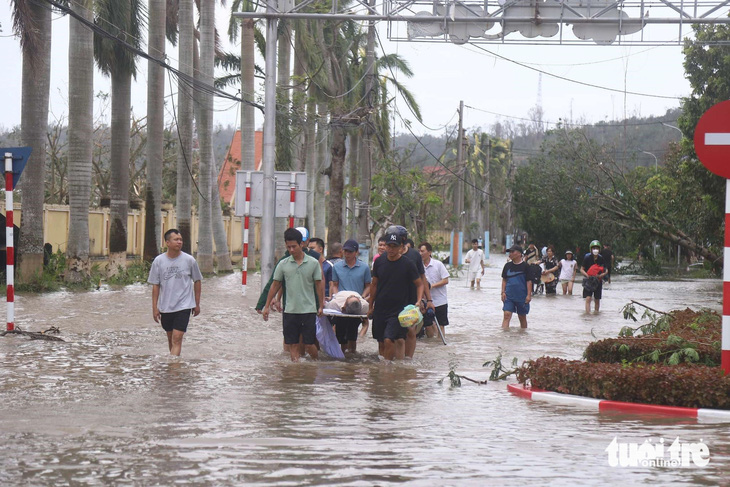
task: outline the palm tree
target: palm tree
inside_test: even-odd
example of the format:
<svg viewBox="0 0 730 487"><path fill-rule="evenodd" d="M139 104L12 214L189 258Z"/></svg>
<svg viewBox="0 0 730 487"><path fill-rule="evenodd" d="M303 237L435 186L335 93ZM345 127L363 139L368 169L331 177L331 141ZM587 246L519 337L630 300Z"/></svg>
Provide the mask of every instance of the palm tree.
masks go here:
<svg viewBox="0 0 730 487"><path fill-rule="evenodd" d="M183 239L183 251L191 253L191 238L192 168L193 160L192 156L193 124L193 93L190 81L193 77L193 48L195 40L194 21L194 0L180 0L178 17L179 21L179 70L188 78L180 77L178 81L178 111L177 124L179 137L176 193L176 204L177 226Z"/></svg>
<svg viewBox="0 0 730 487"><path fill-rule="evenodd" d="M198 262L202 273L212 273L214 269L213 255L212 208L211 188L212 142L212 97L205 89L198 89L195 93L198 135L200 141L199 218L198 249ZM215 48L215 3L211 0L203 0L200 5L200 50L199 63L200 69L195 71L196 77L202 84L211 85L213 81L213 75Z"/></svg>
<svg viewBox="0 0 730 487"><path fill-rule="evenodd" d="M164 125L164 72L163 67L153 60L148 60L148 69L147 114L148 121L147 162L146 207L144 250L143 257L145 261L150 262L156 257L159 252L161 236L162 171L163 159ZM149 23L148 30L148 55L159 61L164 61L165 55L166 11L167 0L148 0Z"/></svg>
<svg viewBox="0 0 730 487"><path fill-rule="evenodd" d="M94 64L93 31L71 16L70 21L69 52L69 122L68 126L69 148L68 152L70 217L69 222L69 233L67 249L67 269L65 280L75 282L89 277L89 227L88 223L92 165L93 101L93 76ZM93 0L79 0L70 4L73 10L88 21L92 20Z"/></svg>
<svg viewBox="0 0 730 487"><path fill-rule="evenodd" d="M127 235L127 221L129 194L131 92L132 77L136 75L136 62L134 54L114 41L95 35L94 42L94 50L97 64L102 72L111 77L112 106L111 123L111 149L110 153L111 175L111 209L109 274L116 274L126 263ZM142 28L142 14L143 8L140 0L100 0L98 4L97 23L117 37L138 48L140 35Z"/></svg>
<svg viewBox="0 0 730 487"><path fill-rule="evenodd" d="M23 144L32 148L32 154L25 168L23 177L20 181L22 191L23 217L23 230L19 237L20 270L19 275L20 280L28 280L41 273L43 262L43 208L45 189L42 183L45 179L45 160L50 81L51 49L51 35L52 31L51 12L47 5L29 0L13 0L13 26L15 33L19 36L23 55L21 109L21 140Z"/></svg>
<svg viewBox="0 0 730 487"><path fill-rule="evenodd" d="M215 257L218 271L226 273L233 270L230 253L227 241L227 235L225 229L220 201L220 196L218 186L218 176L220 169L215 161L215 155L211 154L211 207L213 234L215 245Z"/></svg>

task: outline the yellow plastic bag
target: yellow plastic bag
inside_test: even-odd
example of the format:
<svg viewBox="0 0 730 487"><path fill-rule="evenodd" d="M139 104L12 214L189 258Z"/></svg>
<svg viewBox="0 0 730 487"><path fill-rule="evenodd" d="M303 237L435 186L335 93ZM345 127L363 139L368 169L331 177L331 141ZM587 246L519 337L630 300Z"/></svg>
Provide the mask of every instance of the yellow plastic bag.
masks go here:
<svg viewBox="0 0 730 487"><path fill-rule="evenodd" d="M419 324L424 319L418 307L412 305L408 305L399 313L398 318L400 323L402 327L408 327Z"/></svg>

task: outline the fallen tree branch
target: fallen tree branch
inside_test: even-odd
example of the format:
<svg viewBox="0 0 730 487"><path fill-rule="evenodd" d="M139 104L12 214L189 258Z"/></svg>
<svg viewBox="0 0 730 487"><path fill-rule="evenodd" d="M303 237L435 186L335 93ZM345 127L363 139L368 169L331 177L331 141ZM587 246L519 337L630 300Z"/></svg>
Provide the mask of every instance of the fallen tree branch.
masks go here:
<svg viewBox="0 0 730 487"><path fill-rule="evenodd" d="M48 329L41 332L30 332L21 330L18 326L13 330L4 331L0 332L0 336L13 335L17 335L28 336L32 340L44 340L49 341L66 342L62 338L50 335L49 333L57 334L61 331L56 327L52 327Z"/></svg>
<svg viewBox="0 0 730 487"><path fill-rule="evenodd" d="M657 310L641 303L632 299L631 302L632 303L643 307L651 311L664 315L668 315L669 313Z"/></svg>

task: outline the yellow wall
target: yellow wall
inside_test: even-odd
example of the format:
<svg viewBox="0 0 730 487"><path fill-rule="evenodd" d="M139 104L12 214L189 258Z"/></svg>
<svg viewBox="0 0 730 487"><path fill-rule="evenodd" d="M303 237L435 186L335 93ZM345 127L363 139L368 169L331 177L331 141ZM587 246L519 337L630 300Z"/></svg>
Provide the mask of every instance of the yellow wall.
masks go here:
<svg viewBox="0 0 730 487"><path fill-rule="evenodd" d="M68 238L70 211L69 207L64 205L44 205L44 242L49 243L53 246L54 252L58 250L65 251ZM89 210L89 221L90 257L102 257L109 255L110 208L95 208ZM143 253L145 216L143 210L129 210L127 224L127 256L139 256ZM242 243L242 219L238 217L223 216L227 237L227 241L232 260L237 261L241 259ZM164 232L176 226L176 215L174 209L162 210L162 230L160 248L164 246ZM260 249L259 225L257 221L249 231L249 248L252 252ZM198 219L195 212L192 217L192 251L197 252L198 227ZM21 208L17 203L14 207L14 223L20 226L21 218Z"/></svg>

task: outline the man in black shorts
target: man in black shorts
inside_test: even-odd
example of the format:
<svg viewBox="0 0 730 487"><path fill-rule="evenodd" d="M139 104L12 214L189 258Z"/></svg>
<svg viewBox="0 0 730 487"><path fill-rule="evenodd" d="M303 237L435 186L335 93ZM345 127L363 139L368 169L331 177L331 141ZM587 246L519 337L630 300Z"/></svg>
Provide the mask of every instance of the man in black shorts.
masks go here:
<svg viewBox="0 0 730 487"><path fill-rule="evenodd" d="M167 335L170 354L176 356L180 356L183 338L191 315L198 316L200 312L201 283L202 275L194 258L181 250L183 242L180 232L176 229L170 229L164 235L167 251L157 256L153 262L147 282L153 285L152 294L152 311L155 322L160 322Z"/></svg>
<svg viewBox="0 0 730 487"><path fill-rule="evenodd" d="M424 264L419 251L415 248L412 240L408 238L408 233L405 227L399 225L391 226L386 229L386 233L396 233L401 237L403 244L401 251L404 257L410 260L416 267L421 279L426 305L421 307L421 312L426 313L427 309L435 309L431 295L429 284L426 277ZM416 326L408 328L405 344L405 356L412 359L415 353L417 342L417 337ZM410 294L409 303L416 299L416 288L413 286L409 286ZM417 303L421 304L420 299ZM411 242L411 244L406 243Z"/></svg>
<svg viewBox="0 0 730 487"><path fill-rule="evenodd" d="M580 270L581 274L584 276L583 295L585 299L585 312L590 314L591 302L592 298L595 299L595 313L599 312L600 306L600 301L602 298L602 285L603 279L607 273L606 264L600 252L601 246L599 240L593 240L590 244L590 252L585 255ZM587 286L588 282L592 278L598 281L593 288Z"/></svg>
<svg viewBox="0 0 730 487"><path fill-rule="evenodd" d="M418 305L423 297L423 283L414 263L408 259L403 257L401 253L403 241L400 235L396 233L386 233L387 249L385 255L375 261L372 272L371 293L368 299L373 317L372 324L373 336L379 343L379 350L386 360L401 359L405 358L405 339L409 330L400 325L398 315L404 307L410 304ZM411 296L410 289L413 285L416 290L415 300Z"/></svg>

